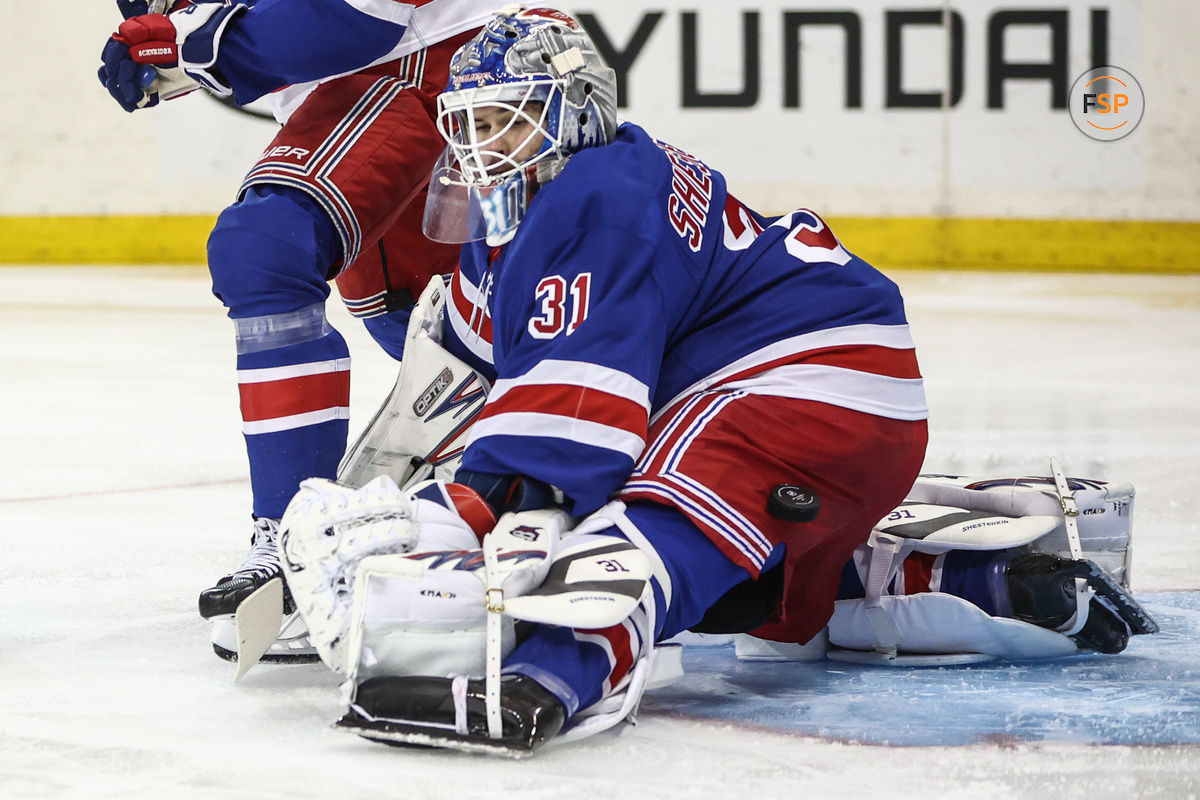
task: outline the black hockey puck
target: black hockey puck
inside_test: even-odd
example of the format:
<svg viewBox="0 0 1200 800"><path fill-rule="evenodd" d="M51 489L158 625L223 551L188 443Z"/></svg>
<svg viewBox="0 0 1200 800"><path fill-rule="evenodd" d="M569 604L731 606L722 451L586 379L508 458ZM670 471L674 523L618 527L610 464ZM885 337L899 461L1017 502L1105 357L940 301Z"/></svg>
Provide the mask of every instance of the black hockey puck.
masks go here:
<svg viewBox="0 0 1200 800"><path fill-rule="evenodd" d="M806 522L814 520L820 509L820 499L814 491L798 485L783 483L772 488L767 498L767 510L775 517L793 522Z"/></svg>

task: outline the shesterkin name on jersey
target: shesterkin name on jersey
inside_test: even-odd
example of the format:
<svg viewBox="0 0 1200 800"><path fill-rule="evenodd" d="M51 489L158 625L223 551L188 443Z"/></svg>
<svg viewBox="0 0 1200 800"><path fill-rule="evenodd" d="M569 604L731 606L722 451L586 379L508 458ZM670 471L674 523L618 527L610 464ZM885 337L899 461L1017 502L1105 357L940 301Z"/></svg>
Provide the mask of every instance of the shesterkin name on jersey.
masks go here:
<svg viewBox="0 0 1200 800"><path fill-rule="evenodd" d="M675 231L684 239L693 252L699 252L703 245L703 235L707 220L713 192L713 182L710 169L695 157L669 144L656 139L654 143L663 150L671 164L672 174L672 191L667 202L668 217Z"/></svg>

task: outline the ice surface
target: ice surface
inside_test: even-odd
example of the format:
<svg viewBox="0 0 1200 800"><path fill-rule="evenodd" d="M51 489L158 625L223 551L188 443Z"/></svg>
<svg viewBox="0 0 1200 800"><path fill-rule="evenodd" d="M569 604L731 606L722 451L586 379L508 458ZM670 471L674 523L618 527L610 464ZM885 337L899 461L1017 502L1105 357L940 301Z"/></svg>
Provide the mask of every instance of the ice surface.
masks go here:
<svg viewBox="0 0 1200 800"><path fill-rule="evenodd" d="M1048 455L1058 454L1071 474L1133 482L1137 487L1134 589L1165 629L1116 657L1087 656L1036 666L989 665L939 670L887 670L832 663L789 665L738 664L725 649L689 651L684 681L647 698L638 726L577 744L548 747L527 763L386 748L329 729L338 707L336 680L319 666L259 667L234 686L233 667L211 655L195 594L244 556L249 534L249 494L238 418L231 331L202 271L189 269L0 267L0 318L4 468L0 495L0 797L311 798L814 797L1015 798L1194 797L1200 794L1200 583L1195 488L1200 466L1200 277L901 273L933 413L927 471L974 474L1045 473ZM395 368L333 303L331 316L350 342L355 359L352 426L363 423L391 385Z"/></svg>
<svg viewBox="0 0 1200 800"><path fill-rule="evenodd" d="M1200 662L1196 658L1200 632L1200 592L1140 594L1147 610L1163 627L1159 635L1134 637L1121 657L1086 654L1055 660L1015 664L999 660L978 665L934 668L865 667L831 663L769 663L736 661L732 646L687 648L683 656L688 681L662 688L642 703L646 713L762 726L841 741L899 745L965 745L986 742L1011 745L1053 741L1086 744L1200 744Z"/></svg>

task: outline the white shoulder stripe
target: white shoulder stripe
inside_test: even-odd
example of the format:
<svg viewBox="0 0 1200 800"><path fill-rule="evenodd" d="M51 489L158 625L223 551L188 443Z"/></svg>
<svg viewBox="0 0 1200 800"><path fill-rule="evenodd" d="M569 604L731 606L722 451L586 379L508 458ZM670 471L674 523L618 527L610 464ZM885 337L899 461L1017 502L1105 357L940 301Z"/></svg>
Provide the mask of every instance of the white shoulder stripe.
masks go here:
<svg viewBox="0 0 1200 800"><path fill-rule="evenodd" d="M892 419L911 421L927 419L928 412L922 379L897 378L833 366L812 364L798 364L781 366L743 380L734 381L724 385L722 389L737 390L753 394L812 400Z"/></svg>
<svg viewBox="0 0 1200 800"><path fill-rule="evenodd" d="M518 378L497 380L488 401L493 402L511 388L518 386L541 385L570 385L600 390L627 399L648 409L650 391L648 385L625 372L596 364L584 362L551 359L540 362Z"/></svg>
<svg viewBox="0 0 1200 800"><path fill-rule="evenodd" d="M411 45L410 39L414 37L418 46L425 47L460 33L486 24L507 4L505 0L429 0L415 10L409 33L404 43ZM544 2L526 2L527 7L544 7Z"/></svg>
<svg viewBox="0 0 1200 800"><path fill-rule="evenodd" d="M561 439L569 442L618 452L636 461L645 444L641 437L621 429L586 420L533 412L512 412L499 414L479 420L471 427L468 447L488 437L497 435Z"/></svg>

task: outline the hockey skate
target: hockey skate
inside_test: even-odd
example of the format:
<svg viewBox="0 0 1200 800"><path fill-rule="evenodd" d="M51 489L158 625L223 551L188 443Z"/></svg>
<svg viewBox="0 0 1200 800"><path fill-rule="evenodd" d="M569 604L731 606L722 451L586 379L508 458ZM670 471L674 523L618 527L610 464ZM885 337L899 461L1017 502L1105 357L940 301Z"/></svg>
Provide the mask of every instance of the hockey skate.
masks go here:
<svg viewBox="0 0 1200 800"><path fill-rule="evenodd" d="M348 710L334 726L374 741L395 746L435 747L519 758L527 757L561 730L566 716L565 709L555 696L531 678L523 675L508 675L502 679L500 693L502 733L498 739L489 737L484 681L421 676L379 677L368 680L358 686Z"/></svg>
<svg viewBox="0 0 1200 800"><path fill-rule="evenodd" d="M238 638L235 616L238 607L244 600L269 581L283 576L276 544L278 525L273 519L260 518L255 520L252 536L250 553L238 569L223 577L212 587L201 592L198 603L200 616L211 621L211 639L214 651L221 658L231 661L237 660ZM296 609L289 593L284 591L284 616L278 638L260 659L265 662L282 663L312 663L319 659L317 651L310 641L307 628Z"/></svg>
<svg viewBox="0 0 1200 800"><path fill-rule="evenodd" d="M1095 564L1086 560L1070 560L1043 553L1028 553L1013 558L1005 567L1005 578L1014 617L1037 626L1066 633L1080 648L1110 654L1124 651L1130 635L1155 633L1159 629L1157 624L1122 586ZM1077 592L1076 579L1086 582L1088 589L1082 602Z"/></svg>

